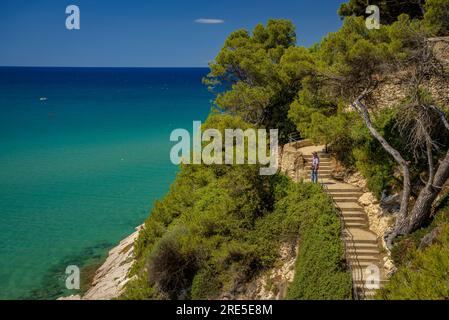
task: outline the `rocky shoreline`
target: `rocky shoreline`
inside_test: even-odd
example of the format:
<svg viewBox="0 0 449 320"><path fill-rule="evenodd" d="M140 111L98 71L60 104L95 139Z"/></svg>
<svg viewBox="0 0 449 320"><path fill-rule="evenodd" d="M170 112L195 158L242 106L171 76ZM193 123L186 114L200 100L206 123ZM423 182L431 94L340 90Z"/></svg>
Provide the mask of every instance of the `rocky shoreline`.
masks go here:
<svg viewBox="0 0 449 320"><path fill-rule="evenodd" d="M58 298L58 300L110 300L119 297L123 291L126 284L130 279L128 274L134 262L134 243L143 227L143 225L136 228L136 231L124 239L115 247L110 250L106 260L96 272L90 289L82 296L76 295Z"/></svg>

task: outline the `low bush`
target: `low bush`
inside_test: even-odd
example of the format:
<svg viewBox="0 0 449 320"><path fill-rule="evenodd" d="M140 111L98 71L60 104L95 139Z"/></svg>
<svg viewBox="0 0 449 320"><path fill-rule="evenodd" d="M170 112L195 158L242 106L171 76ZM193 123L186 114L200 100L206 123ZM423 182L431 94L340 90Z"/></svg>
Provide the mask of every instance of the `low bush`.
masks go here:
<svg viewBox="0 0 449 320"><path fill-rule="evenodd" d="M188 245L188 231L183 228L175 228L169 232L160 240L148 260L148 278L151 285L156 285L159 292L165 293L169 299L178 299L186 287L190 284L196 272L199 268L200 258L200 253Z"/></svg>

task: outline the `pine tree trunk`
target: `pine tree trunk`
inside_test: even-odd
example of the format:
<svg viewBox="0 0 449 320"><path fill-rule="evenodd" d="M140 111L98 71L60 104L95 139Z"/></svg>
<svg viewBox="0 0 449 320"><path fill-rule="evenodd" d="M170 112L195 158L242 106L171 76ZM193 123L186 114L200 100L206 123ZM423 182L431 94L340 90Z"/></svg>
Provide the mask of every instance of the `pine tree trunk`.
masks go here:
<svg viewBox="0 0 449 320"><path fill-rule="evenodd" d="M439 194L443 186L449 178L449 151L441 162L439 167L435 175L433 185L424 187L420 193L411 212L410 216L406 224L401 226L400 231L401 234L408 234L416 230L422 226L425 221L429 219L432 212L432 207L433 203Z"/></svg>
<svg viewBox="0 0 449 320"><path fill-rule="evenodd" d="M390 249L394 240L397 236L402 234L401 231L406 228L407 224L408 208L411 190L411 185L409 167L407 162L397 150L392 147L373 125L367 109L364 104L360 101L364 94L353 103L353 107L359 112L372 136L381 144L384 150L390 154L402 169L403 183L403 191L400 209L394 230L387 236L386 243Z"/></svg>
<svg viewBox="0 0 449 320"><path fill-rule="evenodd" d="M395 229L396 230L400 229L399 226L404 224L407 217L408 210L408 206L411 190L410 174L409 170L409 166L407 162L402 156L399 151L393 148L377 130L372 123L371 119L366 108L360 101L360 98L355 102L359 107L359 112L363 119L372 136L381 144L384 150L390 154L402 169L403 181L403 191L400 210ZM393 233L390 242L399 234Z"/></svg>

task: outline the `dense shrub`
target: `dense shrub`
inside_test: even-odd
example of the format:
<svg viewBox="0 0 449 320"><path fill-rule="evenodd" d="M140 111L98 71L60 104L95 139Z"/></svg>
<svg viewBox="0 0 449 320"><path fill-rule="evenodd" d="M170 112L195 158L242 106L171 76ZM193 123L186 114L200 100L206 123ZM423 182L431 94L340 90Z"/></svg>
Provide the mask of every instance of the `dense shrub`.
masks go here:
<svg viewBox="0 0 449 320"><path fill-rule="evenodd" d="M217 272L214 266L205 266L201 271L196 274L194 278L192 283L191 296L193 300L203 300L213 298L218 296L220 292L221 286L218 276Z"/></svg>
<svg viewBox="0 0 449 320"><path fill-rule="evenodd" d="M339 217L330 199L315 185L308 186L300 186L298 192L291 194L280 202L279 207L288 212L301 212L299 229L300 233L300 244L293 283L288 287L287 299L316 300L324 300L351 299L351 276L345 265L343 244L340 237L341 227Z"/></svg>
<svg viewBox="0 0 449 320"><path fill-rule="evenodd" d="M426 12L424 16L424 21L429 31L438 36L445 36L449 35L449 0L427 0L425 6Z"/></svg>
<svg viewBox="0 0 449 320"><path fill-rule="evenodd" d="M272 214L275 202L285 196L285 190L292 182L287 178L280 175L270 176L260 176L258 166L252 165L229 166L225 165L197 166L183 166L166 197L156 203L136 244L137 261L134 265L131 274L138 277L127 286L124 298L142 298L142 294L150 294L146 298L214 298L220 291L231 291L236 283L248 281L262 270L273 266L278 256L278 248L284 234L297 234L298 230L291 230L293 225L282 225L283 219ZM238 127L245 129L246 124L236 117L217 115L212 115L204 127L212 126L219 129ZM213 282L209 281L212 272L215 276Z"/></svg>
<svg viewBox="0 0 449 320"><path fill-rule="evenodd" d="M378 299L401 300L449 300L449 223L440 225L439 234L432 245L424 249L408 248L408 254L403 264L394 275L384 289L382 289L378 295Z"/></svg>
<svg viewBox="0 0 449 320"><path fill-rule="evenodd" d="M314 260L316 264L325 263L321 269L317 266L316 277L320 277L332 287L338 282L328 274L333 271L340 277L341 242L339 232L340 225L332 204L318 186L306 184L297 185L283 175L260 176L258 166L183 166L168 195L161 201L157 202L136 245L137 260L131 273L137 277L128 284L123 298L130 299L209 299L218 298L223 292L233 292L236 287L252 280L265 270L273 267L277 261L281 242L296 241L300 233L304 232L304 239L309 239L314 231L322 233L320 245L329 246L323 251L325 255ZM332 289L326 297L340 299L342 294ZM316 230L314 218L321 222ZM328 249L334 250L334 257L330 257ZM341 290L345 292L346 283L342 282L343 286ZM332 223L332 229L325 221ZM329 242L323 241L328 236ZM312 217L311 212L318 215Z"/></svg>
<svg viewBox="0 0 449 320"><path fill-rule="evenodd" d="M169 299L177 299L182 292L190 283L199 267L200 259L200 253L193 247L189 245L189 233L183 228L175 228L166 234L158 243L151 255L148 261L148 278L151 284L156 284L159 291L165 293Z"/></svg>
<svg viewBox="0 0 449 320"><path fill-rule="evenodd" d="M381 290L377 296L378 299L400 300L405 299L449 299L449 193L446 191L444 195L439 199L435 205L435 212L434 219L426 226L400 239L393 248L392 255L395 264L399 270L394 274L385 288Z"/></svg>

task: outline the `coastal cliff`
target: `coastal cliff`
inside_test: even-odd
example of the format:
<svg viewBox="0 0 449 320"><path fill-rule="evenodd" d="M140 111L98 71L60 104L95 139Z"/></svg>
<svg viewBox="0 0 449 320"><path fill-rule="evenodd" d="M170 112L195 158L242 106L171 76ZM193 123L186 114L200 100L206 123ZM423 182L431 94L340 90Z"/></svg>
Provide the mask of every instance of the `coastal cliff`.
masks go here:
<svg viewBox="0 0 449 320"><path fill-rule="evenodd" d="M134 243L137 238L143 226L139 226L133 233L124 239L115 247L110 250L106 260L96 272L91 286L87 292L83 296L77 295L59 298L58 300L111 300L119 297L123 291L126 284L130 279L128 276L129 271L134 262Z"/></svg>

